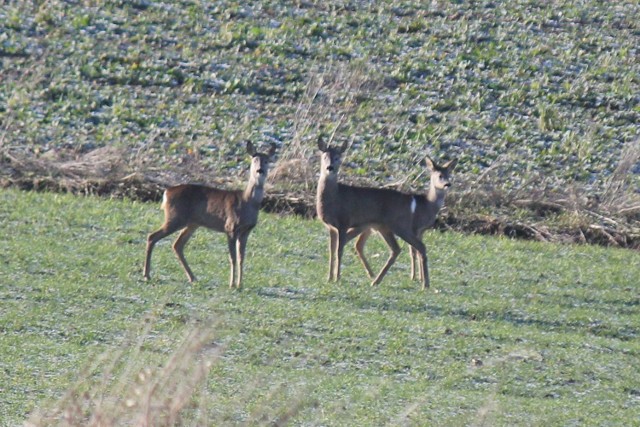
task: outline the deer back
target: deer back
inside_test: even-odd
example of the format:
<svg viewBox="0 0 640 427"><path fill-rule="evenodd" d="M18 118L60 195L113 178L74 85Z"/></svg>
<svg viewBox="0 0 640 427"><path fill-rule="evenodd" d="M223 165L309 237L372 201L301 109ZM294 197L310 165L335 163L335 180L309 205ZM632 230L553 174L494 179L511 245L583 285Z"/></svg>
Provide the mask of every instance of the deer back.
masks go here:
<svg viewBox="0 0 640 427"><path fill-rule="evenodd" d="M225 231L229 222L234 223L238 217L239 199L242 192L236 191L230 191L212 188L201 185L184 184L167 189L165 195L165 214L168 222L182 222L184 226L193 224L213 229L217 231Z"/></svg>
<svg viewBox="0 0 640 427"><path fill-rule="evenodd" d="M326 222L333 223L337 226L350 228L379 225L383 225L393 230L410 226L412 217L411 206L411 196L394 190L364 187L356 187L342 184L338 184L335 200L332 200L332 209L326 209Z"/></svg>

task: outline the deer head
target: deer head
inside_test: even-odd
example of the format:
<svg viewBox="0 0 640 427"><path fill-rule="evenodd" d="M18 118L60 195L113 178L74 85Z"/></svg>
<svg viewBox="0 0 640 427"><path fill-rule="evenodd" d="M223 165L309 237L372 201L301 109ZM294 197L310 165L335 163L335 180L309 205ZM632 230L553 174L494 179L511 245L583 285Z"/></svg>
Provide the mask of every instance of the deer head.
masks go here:
<svg viewBox="0 0 640 427"><path fill-rule="evenodd" d="M455 167L457 163L457 159L449 161L442 165L436 164L428 155L425 159L426 164L431 173L431 185L437 190L447 190L451 185L451 173Z"/></svg>
<svg viewBox="0 0 640 427"><path fill-rule="evenodd" d="M318 139L318 147L321 152L321 176L336 177L342 162L342 155L348 146L348 142L346 141L339 147L329 147L322 139Z"/></svg>
<svg viewBox="0 0 640 427"><path fill-rule="evenodd" d="M268 153L259 153L250 141L246 141L246 147L247 153L252 157L251 164L250 175L251 179L258 183L258 185L262 186L266 179L268 173L269 165L273 160L276 149L276 144L272 142Z"/></svg>

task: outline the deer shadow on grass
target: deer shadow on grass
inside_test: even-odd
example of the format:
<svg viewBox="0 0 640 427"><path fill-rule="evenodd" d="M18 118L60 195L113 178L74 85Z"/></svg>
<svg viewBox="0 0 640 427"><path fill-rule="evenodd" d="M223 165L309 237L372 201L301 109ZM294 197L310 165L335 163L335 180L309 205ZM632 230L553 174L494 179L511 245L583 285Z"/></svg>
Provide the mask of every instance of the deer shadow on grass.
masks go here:
<svg viewBox="0 0 640 427"><path fill-rule="evenodd" d="M519 328L534 328L545 332L568 333L577 333L582 332L588 335L625 341L637 339L640 334L640 329L632 325L616 326L606 321L568 321L531 315L524 311L510 310L501 311L495 310L484 310L480 308L448 308L437 302L438 295L421 292L424 296L424 301L411 301L403 300L402 295L395 299L372 292L368 293L369 287L365 287L356 295L349 295L333 290L324 292L316 288L299 288L283 286L259 288L254 291L260 296L295 301L307 301L311 303L346 304L350 305L355 309L364 313L371 311L382 313L400 313L410 315L421 315L425 314L436 319L451 317L468 322L483 322L508 323ZM619 304L629 307L637 306L639 301L630 301L618 300ZM398 288L398 292L420 292L409 287Z"/></svg>

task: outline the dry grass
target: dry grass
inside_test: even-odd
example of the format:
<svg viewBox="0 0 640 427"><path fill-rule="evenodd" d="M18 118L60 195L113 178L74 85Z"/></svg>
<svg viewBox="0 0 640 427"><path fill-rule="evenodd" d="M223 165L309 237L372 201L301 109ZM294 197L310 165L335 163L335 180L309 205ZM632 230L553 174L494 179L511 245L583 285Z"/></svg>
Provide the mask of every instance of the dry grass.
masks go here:
<svg viewBox="0 0 640 427"><path fill-rule="evenodd" d="M438 221L439 227L483 234L504 234L514 237L544 241L588 243L635 248L640 247L640 195L632 182L633 170L640 159L640 142L636 141L627 145L622 152L618 166L608 180L606 191L601 196L584 191L578 186L568 186L562 189L550 187L543 174L533 175L525 185L512 189L495 184L509 161L507 156L500 157L475 179L463 175L455 177L454 187L447 198L446 206ZM82 153L65 152L49 153L39 156L15 147L2 149L4 160L0 186L16 185L20 188L127 197L142 200L159 200L165 187L182 182L198 182L228 188L236 188L240 185L234 177L212 177L195 158L190 160L194 163L186 169L189 175L163 170L142 169L132 173L123 152L119 148L105 147ZM333 136L344 121L344 115L328 126L329 110L323 116L322 106L314 113L311 99L305 111L302 107L301 131L284 149L271 172L268 192L263 205L265 211L300 215L309 218L315 217L314 197L316 180L315 137L312 143L302 132L316 135L329 129ZM358 185L373 185L366 179L352 177L349 182ZM389 185L407 191L405 181ZM320 89L309 90L309 97L317 96Z"/></svg>
<svg viewBox="0 0 640 427"><path fill-rule="evenodd" d="M625 145L615 172L609 177L606 191L601 195L588 192L578 185L568 185L562 189L550 185L543 174L533 174L528 182L512 190L496 184L503 169L510 161L506 155L499 158L474 180L464 176L456 179L454 187L448 196L445 209L439 221L441 227L485 234L503 234L514 237L553 242L586 243L640 249L640 229L637 224L640 217L640 195L632 182L633 170L640 160L640 141Z"/></svg>
<svg viewBox="0 0 640 427"><path fill-rule="evenodd" d="M613 173L609 178L602 200L603 207L610 212L619 214L640 216L640 193L638 188L633 188L630 177L631 177L633 167L640 162L640 138L634 141L626 144L621 153L620 161Z"/></svg>
<svg viewBox="0 0 640 427"><path fill-rule="evenodd" d="M73 151L51 150L41 156L37 153L32 153L21 147L5 148L1 154L8 160L16 173L24 173L37 176L49 176L68 183L71 187L75 185L77 181L91 177L95 179L108 180L116 179L127 169L124 151L114 147L102 147L83 153L77 153Z"/></svg>
<svg viewBox="0 0 640 427"><path fill-rule="evenodd" d="M255 397L256 391L265 392L264 399L266 403L257 406L247 413L243 425L285 426L305 408L317 406L317 402L309 397L309 389L297 390L296 397L288 400L285 405L271 403L292 391L287 383L269 384L268 379L260 377L244 385L238 392L237 398L227 411L211 413L211 401L216 398L206 387L211 369L220 361L224 348L214 343L215 324L204 326L191 326L171 354L158 366L145 360L144 350L153 322L147 321L147 326L140 334L136 342L128 343L115 352L107 351L98 358L93 365L87 368L71 388L58 400L33 413L25 423L25 427L57 426L62 427L81 427L149 426L158 427L182 425L221 425L229 422L230 413L241 410L248 401Z"/></svg>
<svg viewBox="0 0 640 427"><path fill-rule="evenodd" d="M274 181L283 182L293 182L298 185L304 183L304 190L310 190L315 186L316 176L314 171L317 135L324 132L328 132L335 135L340 128L349 126L346 119L352 116L360 100L365 97L370 83L368 77L360 65L350 65L329 64L325 67L317 67L309 79L304 95L298 105L293 126L293 138L285 144L279 156L281 160L274 166L272 177Z"/></svg>
<svg viewBox="0 0 640 427"><path fill-rule="evenodd" d="M85 426L106 427L130 425L141 426L167 426L180 425L185 412L191 412L189 419L197 425L207 425L206 411L198 411L202 397L198 400L198 394L205 396L206 390L203 386L210 370L222 354L222 348L212 343L214 326L195 326L187 332L175 350L161 366L149 366L146 361L142 351L152 323L147 321L147 326L136 342L124 346L114 353L109 351L99 357L95 364L87 369L62 398L50 405L50 409L38 410L24 424L29 427L50 426Z"/></svg>

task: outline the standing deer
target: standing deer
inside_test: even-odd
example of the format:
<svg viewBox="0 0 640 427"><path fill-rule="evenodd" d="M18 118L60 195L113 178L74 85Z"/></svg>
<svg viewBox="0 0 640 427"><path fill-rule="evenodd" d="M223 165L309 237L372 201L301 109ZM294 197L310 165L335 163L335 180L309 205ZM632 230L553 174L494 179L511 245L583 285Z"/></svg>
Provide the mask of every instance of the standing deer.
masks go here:
<svg viewBox="0 0 640 427"><path fill-rule="evenodd" d="M420 240L426 230L434 225L436 218L444 203L444 199L447 191L451 185L450 175L455 167L457 160L450 161L440 166L427 156L424 161L431 173L430 182L430 187L425 195L413 195L410 207L413 215L412 222L414 231ZM371 227L363 231L358 237L355 244L356 252L364 267L369 277L373 279L373 273L364 255L364 247L368 238L375 227ZM424 270L420 268L418 252L410 245L411 269L411 279L416 280L416 269L418 274L418 279L425 282L425 273L427 286L429 282L428 275L427 262L424 263Z"/></svg>
<svg viewBox="0 0 640 427"><path fill-rule="evenodd" d="M421 277L423 290L429 286L429 280L426 250L421 238L425 228L435 220L435 216L442 204L445 190L450 186L449 173L455 166L456 160L437 168L438 183L432 172L432 186L426 196L415 196L388 189L356 187L338 183L338 173L346 143L339 148L328 146L320 140L317 145L321 152L321 170L317 192L316 206L318 215L330 232L330 262L328 280L339 280L341 260L346 243L357 236L361 235L356 244L358 254L370 276L374 276L362 252L367 238L373 229L379 232L391 250L391 254L386 263L371 284L379 284L400 253L400 248L394 236L399 237L410 245L416 256ZM434 172L437 166L429 159L427 163Z"/></svg>
<svg viewBox="0 0 640 427"><path fill-rule="evenodd" d="M234 277L236 287L241 288L243 265L248 235L257 223L258 215L264 193L264 184L267 176L269 164L275 154L276 146L273 142L267 154L258 153L251 142L247 142L246 149L252 159L248 183L244 191L240 190L232 191L207 187L202 185L186 184L168 188L164 193L162 205L165 215L163 227L148 235L144 268L144 279L150 279L150 264L153 247L160 240L178 230L182 230L172 247L187 275L189 282L193 282L195 278L185 259L183 251L186 244L198 227L202 226L220 232L226 233L227 237L231 269L229 286L234 287Z"/></svg>

